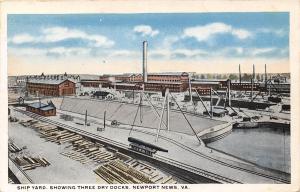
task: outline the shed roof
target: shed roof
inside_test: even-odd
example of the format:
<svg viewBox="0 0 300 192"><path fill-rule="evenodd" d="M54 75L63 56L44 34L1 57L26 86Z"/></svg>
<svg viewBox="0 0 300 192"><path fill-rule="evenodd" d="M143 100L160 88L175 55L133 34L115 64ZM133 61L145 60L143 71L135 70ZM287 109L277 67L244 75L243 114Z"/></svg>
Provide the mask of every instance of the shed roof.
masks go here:
<svg viewBox="0 0 300 192"><path fill-rule="evenodd" d="M32 103L31 103L27 105L33 108L37 108L38 109L46 106L48 105L43 103L38 102Z"/></svg>
<svg viewBox="0 0 300 192"><path fill-rule="evenodd" d="M28 104L28 106L32 107L33 108L39 109L44 111L54 109L56 108L52 102L51 100L48 104L45 104L40 102L36 102Z"/></svg>

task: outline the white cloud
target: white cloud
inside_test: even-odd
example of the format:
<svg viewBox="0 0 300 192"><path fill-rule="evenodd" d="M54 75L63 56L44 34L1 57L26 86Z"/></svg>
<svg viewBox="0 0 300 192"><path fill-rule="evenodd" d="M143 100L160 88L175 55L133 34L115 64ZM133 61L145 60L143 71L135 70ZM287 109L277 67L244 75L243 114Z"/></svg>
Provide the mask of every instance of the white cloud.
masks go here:
<svg viewBox="0 0 300 192"><path fill-rule="evenodd" d="M15 35L14 37L9 40L11 42L15 44L17 44L30 43L35 41L35 38L32 36L28 34L24 33L24 34Z"/></svg>
<svg viewBox="0 0 300 192"><path fill-rule="evenodd" d="M134 32L142 34L142 36L150 36L152 37L158 34L159 34L159 30L156 30L152 29L152 27L148 25L138 25L136 26L135 26L133 30Z"/></svg>
<svg viewBox="0 0 300 192"><path fill-rule="evenodd" d="M41 31L45 34L44 39L44 41L49 42L56 42L68 39L81 39L91 41L88 43L92 46L97 47L112 47L114 44L114 42L106 37L101 35L92 35L88 34L83 31L78 30L74 29L70 29L63 27L54 27L50 28L46 28Z"/></svg>
<svg viewBox="0 0 300 192"><path fill-rule="evenodd" d="M46 28L41 31L44 33L44 41L49 42L56 42L68 39L79 39L88 40L90 45L96 47L112 47L114 44L114 42L106 37L101 35L90 35L83 31L74 29L69 29L65 27L54 27L50 28Z"/></svg>
<svg viewBox="0 0 300 192"><path fill-rule="evenodd" d="M174 50L172 54L178 54L182 55L186 57L196 57L206 55L208 55L208 52L200 49L196 49L192 50L188 49L176 49L178 50Z"/></svg>
<svg viewBox="0 0 300 192"><path fill-rule="evenodd" d="M172 46L172 44L180 40L180 38L176 36L166 36L163 41L162 43L162 47L168 49L170 49Z"/></svg>
<svg viewBox="0 0 300 192"><path fill-rule="evenodd" d="M150 51L149 52L149 56L152 57L166 58L168 59L181 57L182 58L193 58L197 57L207 56L209 53L201 49L176 49L172 50L164 49L158 49Z"/></svg>
<svg viewBox="0 0 300 192"><path fill-rule="evenodd" d="M274 34L279 37L283 37L287 35L288 33L289 32L283 29L278 29L264 28L260 28L255 31L258 33L263 33L270 34Z"/></svg>
<svg viewBox="0 0 300 192"><path fill-rule="evenodd" d="M235 49L238 54L243 54L244 53L244 49L241 47L236 47Z"/></svg>
<svg viewBox="0 0 300 192"><path fill-rule="evenodd" d="M241 47L225 47L220 49L215 51L216 52L211 53L212 56L216 56L229 57L241 56L245 54L246 54L247 50L245 48Z"/></svg>
<svg viewBox="0 0 300 192"><path fill-rule="evenodd" d="M71 38L78 39L82 39L86 38L86 33L79 30L71 29L69 29L65 27L53 27L49 28L45 28L41 30L44 35L42 40L46 42L56 42L61 41L67 39L73 39Z"/></svg>
<svg viewBox="0 0 300 192"><path fill-rule="evenodd" d="M91 50L92 49L86 48L68 47L54 47L52 48L8 48L9 52L15 53L16 55L23 56L44 56L48 55L63 56L85 56L89 54Z"/></svg>
<svg viewBox="0 0 300 192"><path fill-rule="evenodd" d="M257 56L270 53L278 49L274 47L268 47L266 48L254 48L250 50L249 49L249 54L253 56Z"/></svg>
<svg viewBox="0 0 300 192"><path fill-rule="evenodd" d="M211 38L216 35L223 34L230 34L234 36L239 39L244 39L248 38L252 35L250 31L244 30L246 29L235 28L230 25L228 25L224 23L212 23L207 25L191 27L184 29L184 33L182 37L184 38L187 37L191 37L195 38L200 42L207 41Z"/></svg>
<svg viewBox="0 0 300 192"><path fill-rule="evenodd" d="M89 54L91 50L87 48L74 48L58 47L53 47L55 48L48 49L47 52L49 54L54 54L60 56L65 56L80 55L80 56L87 55Z"/></svg>
<svg viewBox="0 0 300 192"><path fill-rule="evenodd" d="M232 34L236 36L237 38L241 39L245 39L250 37L251 35L252 34L248 31L243 29L233 29L232 32Z"/></svg>
<svg viewBox="0 0 300 192"><path fill-rule="evenodd" d="M39 56L44 55L48 52L47 51L46 49L30 48L8 48L8 51L15 54L15 55L24 56Z"/></svg>
<svg viewBox="0 0 300 192"><path fill-rule="evenodd" d="M70 39L79 39L86 40L90 46L97 47L103 47L108 48L113 46L115 42L102 35L96 35L88 34L85 32L80 30L65 28L67 27L51 27L49 28L43 28L41 31L42 34L38 36L34 37L28 34L22 34L14 36L10 41L15 44L32 43L50 43L57 42Z"/></svg>

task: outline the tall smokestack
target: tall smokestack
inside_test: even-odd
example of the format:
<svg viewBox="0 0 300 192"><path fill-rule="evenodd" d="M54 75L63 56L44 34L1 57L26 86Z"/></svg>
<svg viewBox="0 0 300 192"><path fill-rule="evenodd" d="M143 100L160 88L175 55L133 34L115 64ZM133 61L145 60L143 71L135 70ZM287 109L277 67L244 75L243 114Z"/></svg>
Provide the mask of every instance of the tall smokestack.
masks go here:
<svg viewBox="0 0 300 192"><path fill-rule="evenodd" d="M265 63L265 82L267 82L267 67Z"/></svg>
<svg viewBox="0 0 300 192"><path fill-rule="evenodd" d="M239 81L241 84L241 67L239 63Z"/></svg>
<svg viewBox="0 0 300 192"><path fill-rule="evenodd" d="M147 45L148 45L147 41L144 41L143 44L143 82L147 82Z"/></svg>

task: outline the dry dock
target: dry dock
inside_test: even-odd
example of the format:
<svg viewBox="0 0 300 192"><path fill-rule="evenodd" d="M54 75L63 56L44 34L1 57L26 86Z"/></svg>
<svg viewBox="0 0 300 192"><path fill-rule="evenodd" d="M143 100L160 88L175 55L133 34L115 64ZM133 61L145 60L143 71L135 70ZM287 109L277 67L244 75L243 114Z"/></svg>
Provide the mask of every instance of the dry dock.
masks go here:
<svg viewBox="0 0 300 192"><path fill-rule="evenodd" d="M145 157L149 160L152 159L152 161L161 162L189 171L195 174L201 175L214 180L224 183L289 183L289 176L282 175L275 172L259 168L245 162L239 161L227 155L213 151L198 144L194 137L185 136L185 137L178 133L171 134L166 131L161 133L161 135L157 143L155 144L168 149L169 153L163 153L159 152L153 157ZM128 143L127 138L130 131L130 127L120 127L116 128L110 127L101 132L97 131L97 125L83 126L74 123L64 122L57 117L46 118L41 116L18 109L16 109L20 112L50 124L58 126L68 130L104 143L113 147L121 151L128 151ZM139 138L144 138L145 141L152 142L154 141L155 131L154 129L145 129L134 127L134 131L132 132L131 136ZM142 155L137 153L140 157Z"/></svg>

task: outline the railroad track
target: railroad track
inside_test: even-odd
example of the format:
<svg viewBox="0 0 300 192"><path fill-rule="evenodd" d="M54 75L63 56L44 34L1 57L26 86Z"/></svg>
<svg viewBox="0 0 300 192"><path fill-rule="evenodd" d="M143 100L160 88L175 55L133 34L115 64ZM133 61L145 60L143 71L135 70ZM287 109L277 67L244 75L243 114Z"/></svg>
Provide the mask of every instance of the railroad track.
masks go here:
<svg viewBox="0 0 300 192"><path fill-rule="evenodd" d="M214 162L230 168L246 172L276 181L284 183L290 183L290 180L266 174L252 170L230 164L214 158L206 155L190 148L172 139L160 135L159 137L172 143L192 153ZM128 149L127 145L117 142L95 134L73 127L44 117L30 112L15 108L13 109L17 111L29 116L54 125L73 131L95 138L99 139L110 144L123 149ZM208 171L199 169L200 168L189 166L191 165L185 165L181 162L158 155L155 155L156 159L161 160L177 167L182 168L186 170L191 171L197 174L213 179L222 183L241 183L238 181L233 180L214 173L209 173ZM150 132L134 129L132 130L152 135L156 135ZM127 128L122 128L125 129Z"/></svg>
<svg viewBox="0 0 300 192"><path fill-rule="evenodd" d="M279 177L270 175L253 170L248 169L243 167L241 167L227 163L212 157L204 154L200 152L190 148L189 147L182 144L173 139L160 135L159 134L159 138L163 139L172 143L192 153L202 157L209 160L234 169L239 170L253 174L260 176L277 181L284 183L290 183L290 180L288 180L284 178ZM137 132L144 133L150 135L156 136L156 134L154 133L142 130L136 129L133 128L132 130ZM89 120L92 122L96 124L103 125L98 122L93 120ZM125 129L130 130L130 128L120 127L117 128L121 129ZM85 119L78 117L77 117L76 118L83 120ZM107 126L113 128L115 127ZM155 155L158 156L160 155Z"/></svg>
<svg viewBox="0 0 300 192"><path fill-rule="evenodd" d="M34 183L30 177L25 173L25 171L20 168L20 166L15 163L13 159L9 156L8 157L10 160L16 167L24 176L29 182L30 184L34 184Z"/></svg>

